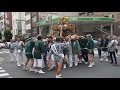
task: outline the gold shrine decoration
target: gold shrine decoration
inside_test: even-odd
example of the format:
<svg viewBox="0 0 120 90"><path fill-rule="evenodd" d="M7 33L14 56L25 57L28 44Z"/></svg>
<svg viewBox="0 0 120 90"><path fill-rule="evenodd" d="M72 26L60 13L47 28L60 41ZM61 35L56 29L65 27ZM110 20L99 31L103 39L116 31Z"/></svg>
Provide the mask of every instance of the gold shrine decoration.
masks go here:
<svg viewBox="0 0 120 90"><path fill-rule="evenodd" d="M68 17L64 16L65 17L61 17L60 23L61 25L68 24L70 22Z"/></svg>
<svg viewBox="0 0 120 90"><path fill-rule="evenodd" d="M75 25L74 24L70 24L69 18L65 16L66 17L61 17L61 19L59 23L57 24L59 25L54 25L52 28L52 34L55 38L58 34L59 35L63 37L64 37L68 34L71 35L75 33Z"/></svg>
<svg viewBox="0 0 120 90"><path fill-rule="evenodd" d="M75 29L75 25L67 24L65 24L62 29L64 30L69 29L71 29L69 30ZM60 25L56 25L52 27L52 30L60 30Z"/></svg>

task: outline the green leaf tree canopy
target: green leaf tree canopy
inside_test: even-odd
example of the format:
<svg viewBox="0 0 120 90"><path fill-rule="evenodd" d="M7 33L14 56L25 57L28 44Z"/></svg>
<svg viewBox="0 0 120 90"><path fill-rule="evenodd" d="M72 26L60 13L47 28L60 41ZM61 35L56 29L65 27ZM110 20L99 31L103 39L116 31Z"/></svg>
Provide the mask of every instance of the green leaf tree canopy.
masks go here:
<svg viewBox="0 0 120 90"><path fill-rule="evenodd" d="M4 32L5 40L8 42L10 42L10 39L12 39L12 35L13 36L10 30L8 29L7 28Z"/></svg>

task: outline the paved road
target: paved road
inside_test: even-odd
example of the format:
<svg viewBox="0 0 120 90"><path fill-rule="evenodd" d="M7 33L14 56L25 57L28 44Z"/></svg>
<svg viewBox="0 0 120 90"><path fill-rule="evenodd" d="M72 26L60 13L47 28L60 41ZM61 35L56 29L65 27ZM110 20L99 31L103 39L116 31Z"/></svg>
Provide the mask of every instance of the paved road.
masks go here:
<svg viewBox="0 0 120 90"><path fill-rule="evenodd" d="M62 70L62 77L65 78L120 78L120 59L118 56L118 66L113 66L107 62L99 62L99 58L95 57L95 63L96 65L92 68L88 68L87 65L83 64L79 64L79 65L75 67L75 66L71 68L67 67L67 68ZM45 73L46 72L45 74L41 74L27 71L23 71L22 67L17 67L16 65L16 61L15 61L12 63L10 63L10 58L9 51L7 50L0 50L0 71L1 69L0 74L0 78L55 78L55 70L49 71L46 70L48 69L44 69ZM5 73L7 74L2 74ZM24 58L25 60L25 57Z"/></svg>

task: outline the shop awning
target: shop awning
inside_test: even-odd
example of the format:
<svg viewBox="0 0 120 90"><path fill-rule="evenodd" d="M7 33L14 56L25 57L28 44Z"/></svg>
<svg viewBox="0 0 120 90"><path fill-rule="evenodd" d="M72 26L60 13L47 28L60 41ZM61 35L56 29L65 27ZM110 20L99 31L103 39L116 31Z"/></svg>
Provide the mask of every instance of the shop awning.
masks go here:
<svg viewBox="0 0 120 90"><path fill-rule="evenodd" d="M79 24L100 24L113 23L115 22L115 18L105 17L69 17L70 23ZM38 22L38 26L47 25L49 25L48 21L40 21L42 22ZM52 19L52 23L55 24L56 24L60 21L61 17L56 18Z"/></svg>

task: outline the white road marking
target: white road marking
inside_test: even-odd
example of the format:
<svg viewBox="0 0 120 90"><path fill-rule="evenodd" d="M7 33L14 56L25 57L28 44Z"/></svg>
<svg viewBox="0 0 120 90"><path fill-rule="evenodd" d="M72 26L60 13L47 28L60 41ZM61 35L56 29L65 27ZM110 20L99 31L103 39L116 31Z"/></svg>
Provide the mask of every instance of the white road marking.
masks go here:
<svg viewBox="0 0 120 90"><path fill-rule="evenodd" d="M8 49L2 49L2 51L11 51Z"/></svg>
<svg viewBox="0 0 120 90"><path fill-rule="evenodd" d="M11 52L5 51L2 52L5 53L9 53Z"/></svg>
<svg viewBox="0 0 120 90"><path fill-rule="evenodd" d="M2 54L5 52L0 52Z"/></svg>
<svg viewBox="0 0 120 90"><path fill-rule="evenodd" d="M0 70L0 72L7 72L4 70Z"/></svg>
<svg viewBox="0 0 120 90"><path fill-rule="evenodd" d="M10 76L9 75L8 73L2 73L1 75L0 73L0 77L6 76Z"/></svg>
<svg viewBox="0 0 120 90"><path fill-rule="evenodd" d="M12 77L7 77L10 78L14 78Z"/></svg>
<svg viewBox="0 0 120 90"><path fill-rule="evenodd" d="M3 69L1 66L0 69Z"/></svg>
<svg viewBox="0 0 120 90"><path fill-rule="evenodd" d="M6 76L8 76L4 78L11 78L13 77L10 77L8 73L6 73L6 72L1 66L0 69L0 78Z"/></svg>

